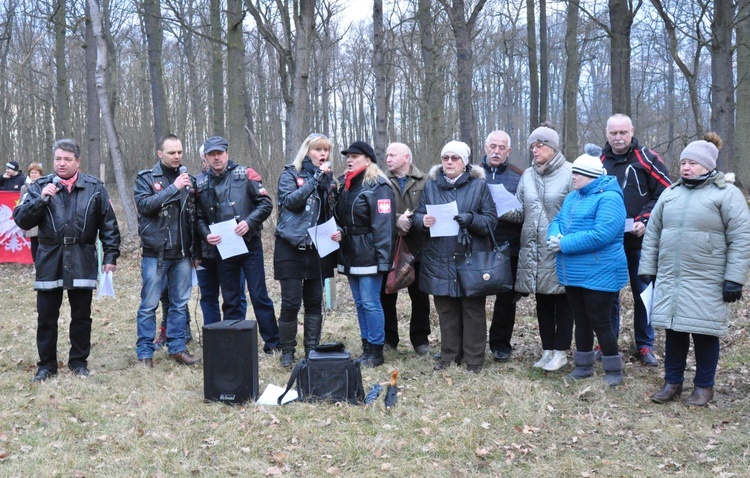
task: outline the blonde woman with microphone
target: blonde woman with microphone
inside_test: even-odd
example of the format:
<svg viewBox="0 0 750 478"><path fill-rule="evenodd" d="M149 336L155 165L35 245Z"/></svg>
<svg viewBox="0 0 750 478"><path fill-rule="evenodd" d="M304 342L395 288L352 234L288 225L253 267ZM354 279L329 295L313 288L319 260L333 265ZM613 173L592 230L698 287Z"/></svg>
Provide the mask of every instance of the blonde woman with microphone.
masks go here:
<svg viewBox="0 0 750 478"><path fill-rule="evenodd" d="M337 255L333 253L320 258L308 232L309 228L326 222L333 216L336 185L329 160L332 144L324 134L312 133L305 139L293 161L284 167L278 186L278 218L274 254L274 278L280 282L282 301L278 324L279 330L282 366L289 368L294 365L299 311L304 301L304 348L306 356L319 342L322 324L322 285L325 278L332 277Z"/></svg>

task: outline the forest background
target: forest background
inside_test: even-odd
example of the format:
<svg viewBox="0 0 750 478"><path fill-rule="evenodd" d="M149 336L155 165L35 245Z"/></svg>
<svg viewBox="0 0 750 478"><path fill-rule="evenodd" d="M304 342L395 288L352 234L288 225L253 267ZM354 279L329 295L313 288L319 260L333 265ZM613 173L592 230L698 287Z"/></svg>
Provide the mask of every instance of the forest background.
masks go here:
<svg viewBox="0 0 750 478"><path fill-rule="evenodd" d="M155 139L170 131L183 138L186 165L197 174L200 164L197 149L207 136L222 135L229 139L231 159L259 170L272 194L281 171L310 132L326 133L340 149L360 138L373 143L381 160L388 142L401 140L412 147L416 163L422 170L437 162L440 147L451 138L470 143L476 161L481 160L483 138L494 128L509 132L514 150L511 160L522 169L530 164L525 142L529 132L544 120L553 123L560 133L564 156L573 161L587 141L603 145L606 118L615 111L632 116L640 143L658 151L674 171L682 147L711 129L725 139L718 169L736 172L741 186L750 183L750 82L746 77L750 68L750 1L666 0L589 1L417 0L346 2L339 0L7 0L0 5L0 153L25 167L36 160L51 172L50 146L56 138L74 137L84 145L83 169L115 183L126 215L120 222L129 232L136 230L131 183L136 171L155 164ZM333 154L337 173L344 169L337 154Z"/></svg>

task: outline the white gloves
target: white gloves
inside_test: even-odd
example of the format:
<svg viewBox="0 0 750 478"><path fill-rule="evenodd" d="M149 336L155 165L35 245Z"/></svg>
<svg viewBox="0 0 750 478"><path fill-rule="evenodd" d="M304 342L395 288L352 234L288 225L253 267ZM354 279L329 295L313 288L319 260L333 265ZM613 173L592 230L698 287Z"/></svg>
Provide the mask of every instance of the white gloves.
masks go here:
<svg viewBox="0 0 750 478"><path fill-rule="evenodd" d="M555 253L561 252L561 248L560 243L562 236L563 238L562 234L558 234L558 235L550 237L547 242L547 245L550 250Z"/></svg>

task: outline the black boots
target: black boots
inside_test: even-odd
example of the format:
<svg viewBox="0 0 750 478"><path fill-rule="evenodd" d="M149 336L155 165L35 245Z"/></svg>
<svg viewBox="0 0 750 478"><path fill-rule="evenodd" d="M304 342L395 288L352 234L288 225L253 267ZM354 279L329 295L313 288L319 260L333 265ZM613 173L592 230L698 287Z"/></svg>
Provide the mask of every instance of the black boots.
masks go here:
<svg viewBox="0 0 750 478"><path fill-rule="evenodd" d="M305 357L309 356L309 352L315 348L319 344L322 326L322 315L305 314L304 319L304 341Z"/></svg>
<svg viewBox="0 0 750 478"><path fill-rule="evenodd" d="M375 345L363 340L363 348L365 343L367 343L367 355L363 354L364 355L360 358L362 366L371 367L381 366L384 362L384 357L383 352L384 344Z"/></svg>
<svg viewBox="0 0 750 478"><path fill-rule="evenodd" d="M297 322L296 315L292 321L280 316L278 325L279 331L279 347L282 353L280 360L283 367L290 368L294 365L295 359L296 336L297 332Z"/></svg>

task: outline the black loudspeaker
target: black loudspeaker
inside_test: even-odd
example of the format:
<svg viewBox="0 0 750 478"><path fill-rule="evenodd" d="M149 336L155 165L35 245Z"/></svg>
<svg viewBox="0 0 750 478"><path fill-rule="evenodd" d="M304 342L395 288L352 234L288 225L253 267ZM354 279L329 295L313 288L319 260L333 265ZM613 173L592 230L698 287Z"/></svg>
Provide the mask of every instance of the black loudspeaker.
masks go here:
<svg viewBox="0 0 750 478"><path fill-rule="evenodd" d="M258 341L257 324L255 320L239 320L237 321L222 321L207 325L203 327L204 348L203 352L204 370L204 396L207 401L217 401L227 403L242 403L250 399L257 400L259 384L258 371Z"/></svg>

